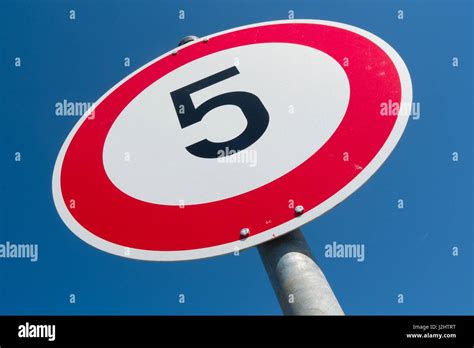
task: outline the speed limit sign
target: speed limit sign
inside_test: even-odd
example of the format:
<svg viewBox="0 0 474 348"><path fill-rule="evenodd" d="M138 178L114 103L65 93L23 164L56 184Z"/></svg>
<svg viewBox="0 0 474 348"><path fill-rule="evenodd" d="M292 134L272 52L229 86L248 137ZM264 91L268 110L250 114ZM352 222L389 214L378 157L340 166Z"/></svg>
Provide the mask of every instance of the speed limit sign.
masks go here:
<svg viewBox="0 0 474 348"><path fill-rule="evenodd" d="M136 259L169 261L202 258L236 251L276 238L306 223L334 207L361 186L382 164L400 139L409 117L409 108L400 108L389 114L381 112L382 104L411 105L412 91L409 73L403 61L393 48L376 36L356 27L333 22L310 20L290 20L262 23L224 31L186 44L154 60L132 73L108 91L75 125L60 150L54 169L52 189L55 204L60 216L69 229L86 242L106 252Z"/></svg>

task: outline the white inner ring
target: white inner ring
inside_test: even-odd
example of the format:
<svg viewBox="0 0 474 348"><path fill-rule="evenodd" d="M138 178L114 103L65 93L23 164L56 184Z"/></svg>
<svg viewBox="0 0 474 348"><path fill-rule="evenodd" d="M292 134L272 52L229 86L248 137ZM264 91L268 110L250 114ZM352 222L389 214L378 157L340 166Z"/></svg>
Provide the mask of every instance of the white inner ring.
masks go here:
<svg viewBox="0 0 474 348"><path fill-rule="evenodd" d="M282 43L266 43L233 48L201 58L177 69L152 84L134 99L121 113L111 128L105 142L103 157L106 173L114 185L126 194L142 201L166 205L197 204L221 200L247 192L262 186L284 175L302 163L318 150L331 136L340 124L347 108L350 92L349 81L342 67L330 56L318 50L302 45ZM269 113L270 121L267 129L260 139L243 152L218 159L205 159L194 156L185 147L205 138L215 142L228 141L239 135L244 129L247 121L239 107L230 105L217 108L208 113L200 123L181 129L170 92L235 65L239 69L239 74L195 93L190 96L196 108L205 101L220 94L235 91L245 91L257 95Z"/></svg>

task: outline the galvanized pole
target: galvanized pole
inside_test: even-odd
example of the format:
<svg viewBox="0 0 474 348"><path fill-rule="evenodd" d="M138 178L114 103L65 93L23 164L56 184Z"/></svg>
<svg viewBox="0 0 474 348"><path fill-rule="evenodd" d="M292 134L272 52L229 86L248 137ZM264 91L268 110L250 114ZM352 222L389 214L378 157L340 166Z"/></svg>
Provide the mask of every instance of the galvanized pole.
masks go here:
<svg viewBox="0 0 474 348"><path fill-rule="evenodd" d="M300 230L296 230L269 242L259 245L258 249L266 270L283 312L286 315L344 315L342 310L324 275L312 256L309 246ZM185 37L179 42L179 46L198 39L198 37L190 35Z"/></svg>
<svg viewBox="0 0 474 348"><path fill-rule="evenodd" d="M315 261L301 230L297 229L276 239L259 245L258 249L264 265L283 312L286 315L345 315L323 273Z"/></svg>

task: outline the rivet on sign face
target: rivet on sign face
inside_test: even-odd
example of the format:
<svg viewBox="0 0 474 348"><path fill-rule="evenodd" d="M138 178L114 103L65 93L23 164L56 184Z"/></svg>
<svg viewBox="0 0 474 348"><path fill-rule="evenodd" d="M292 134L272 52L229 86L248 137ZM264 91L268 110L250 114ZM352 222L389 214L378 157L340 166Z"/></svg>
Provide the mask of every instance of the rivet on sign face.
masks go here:
<svg viewBox="0 0 474 348"><path fill-rule="evenodd" d="M296 214L299 215L303 214L304 210L304 207L301 205L299 205L294 208L296 209L294 209Z"/></svg>
<svg viewBox="0 0 474 348"><path fill-rule="evenodd" d="M249 228L242 228L240 231L240 236L244 238L248 237L250 233L250 232Z"/></svg>
<svg viewBox="0 0 474 348"><path fill-rule="evenodd" d="M203 42L206 43L209 41L209 37L208 39L207 37L203 39Z"/></svg>
<svg viewBox="0 0 474 348"><path fill-rule="evenodd" d="M177 51L175 50L174 51L173 49L172 54L174 57L177 53Z"/></svg>

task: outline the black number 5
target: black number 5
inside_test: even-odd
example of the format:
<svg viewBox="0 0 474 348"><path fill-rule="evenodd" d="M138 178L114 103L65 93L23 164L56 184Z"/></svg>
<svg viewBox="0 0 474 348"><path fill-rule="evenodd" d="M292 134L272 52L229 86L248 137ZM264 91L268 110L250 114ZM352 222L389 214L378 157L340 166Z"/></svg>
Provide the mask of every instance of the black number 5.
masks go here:
<svg viewBox="0 0 474 348"><path fill-rule="evenodd" d="M227 147L230 150L240 151L248 147L257 141L264 133L269 123L269 116L267 111L258 97L253 94L247 92L239 91L225 93L214 97L206 101L196 108L193 103L190 95L195 92L227 79L240 73L236 67L234 66L181 88L170 93L181 127L184 128L194 124L200 122L208 112L220 106L229 105L234 105L240 108L247 121L247 125L244 131L237 137L229 141L216 143L205 139L186 147L187 150L193 155L204 158L215 158L219 157L219 150L223 150Z"/></svg>

